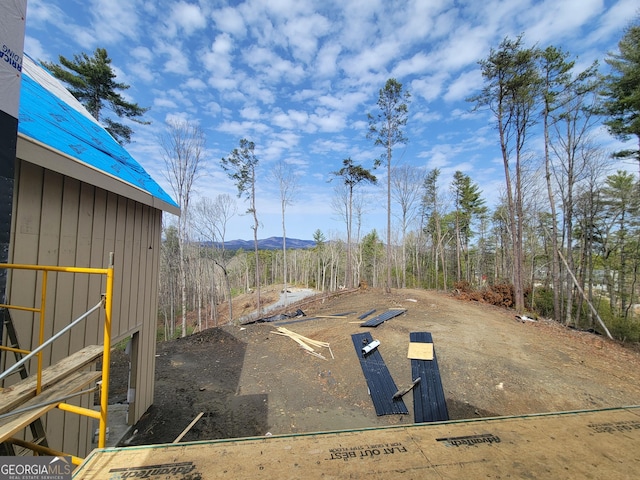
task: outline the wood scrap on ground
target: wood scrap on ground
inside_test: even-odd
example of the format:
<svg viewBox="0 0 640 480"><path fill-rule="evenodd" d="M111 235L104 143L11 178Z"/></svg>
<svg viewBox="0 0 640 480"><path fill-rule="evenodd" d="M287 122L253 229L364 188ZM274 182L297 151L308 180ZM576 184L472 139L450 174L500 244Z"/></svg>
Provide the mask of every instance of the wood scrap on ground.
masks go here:
<svg viewBox="0 0 640 480"><path fill-rule="evenodd" d="M200 412L194 419L181 433L172 443L179 443L182 439L191 429L200 419L204 414L204 412Z"/></svg>
<svg viewBox="0 0 640 480"><path fill-rule="evenodd" d="M417 377L408 387L399 390L393 395L392 399L396 399L401 398L415 387L415 385L419 383L421 381L421 377Z"/></svg>
<svg viewBox="0 0 640 480"><path fill-rule="evenodd" d="M324 342L308 338L282 327L278 327L276 331L272 332L278 335L286 336L294 340L306 353L326 360L326 358L321 354L315 351L312 346L328 348L332 358L334 358L329 342Z"/></svg>

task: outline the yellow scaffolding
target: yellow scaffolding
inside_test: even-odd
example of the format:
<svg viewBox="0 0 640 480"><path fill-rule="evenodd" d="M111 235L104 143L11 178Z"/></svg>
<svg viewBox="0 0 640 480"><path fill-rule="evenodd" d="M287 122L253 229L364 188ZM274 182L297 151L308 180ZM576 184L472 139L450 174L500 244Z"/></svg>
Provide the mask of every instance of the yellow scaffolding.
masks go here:
<svg viewBox="0 0 640 480"><path fill-rule="evenodd" d="M39 315L39 345L31 351L0 345L0 349L25 354L23 358L0 375L0 380L31 358L37 357L37 369L36 396L42 392L42 372L43 368L42 351L48 346L78 323L100 307L104 306L105 311L101 390L100 397L100 410L98 411L66 403L60 399L56 406L62 410L90 417L99 420L99 428L98 447L103 449L106 445L107 421L111 342L112 300L113 294L114 264L113 253L110 254L109 267L105 268L94 268L50 266L15 264L0 264L0 268L4 269L37 271L42 272L42 283L40 301L40 307L29 307L4 304L0 304L1 308L32 312ZM106 275L106 291L97 305L84 314L47 340L44 339L45 325L45 312L48 276L48 272L58 272ZM37 451L42 451L42 447L35 444L27 448ZM75 463L80 460L73 457Z"/></svg>

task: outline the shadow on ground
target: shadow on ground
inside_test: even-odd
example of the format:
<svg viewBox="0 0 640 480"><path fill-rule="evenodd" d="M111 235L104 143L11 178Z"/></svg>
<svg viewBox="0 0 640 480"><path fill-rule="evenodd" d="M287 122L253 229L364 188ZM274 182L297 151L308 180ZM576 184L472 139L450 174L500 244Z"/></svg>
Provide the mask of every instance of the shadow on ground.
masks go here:
<svg viewBox="0 0 640 480"><path fill-rule="evenodd" d="M246 352L246 344L221 329L211 329L176 341L158 344L156 363L156 381L154 405L143 415L130 436L122 441L121 445L135 445L165 443L172 443L189 424L185 419L194 419L202 412L202 417L184 436L181 441L264 435L267 431L268 398L266 394L236 395Z"/></svg>

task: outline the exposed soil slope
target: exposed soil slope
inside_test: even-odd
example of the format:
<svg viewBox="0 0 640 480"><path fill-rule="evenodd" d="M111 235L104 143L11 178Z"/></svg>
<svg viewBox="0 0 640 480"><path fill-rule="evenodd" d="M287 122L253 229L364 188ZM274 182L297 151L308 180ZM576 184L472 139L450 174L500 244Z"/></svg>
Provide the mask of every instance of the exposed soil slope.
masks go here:
<svg viewBox="0 0 640 480"><path fill-rule="evenodd" d="M640 404L640 354L596 335L569 330L550 322L522 323L509 310L458 300L445 294L419 290L400 290L387 295L377 290L365 290L307 302L301 308L310 317L284 327L309 338L330 343L333 359L327 349L316 348L327 360L308 355L290 338L274 334L275 325L263 323L215 328L186 338L158 344L155 403L135 427L135 435L127 440L129 445L172 442L200 411L205 413L182 441L335 430L409 423L413 422L412 395L404 396L410 415L376 416L350 335L365 330L357 323L357 316L374 308L378 313L393 307L405 307L407 312L371 330L373 337L380 340L380 351L397 385L401 387L411 384L410 361L406 358L410 331L432 332L450 416L455 419L596 408ZM323 317L347 312L354 312L343 318Z"/></svg>

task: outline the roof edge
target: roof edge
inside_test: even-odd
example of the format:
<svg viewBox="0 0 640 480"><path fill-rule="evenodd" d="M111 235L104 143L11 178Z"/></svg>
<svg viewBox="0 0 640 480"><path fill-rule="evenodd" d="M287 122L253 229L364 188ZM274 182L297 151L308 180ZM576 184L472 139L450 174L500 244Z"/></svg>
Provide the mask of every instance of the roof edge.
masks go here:
<svg viewBox="0 0 640 480"><path fill-rule="evenodd" d="M18 137L16 157L22 160L56 172L61 174L115 193L160 210L179 216L181 212L179 208L159 198L155 197L145 190L107 173L51 147L20 132Z"/></svg>

